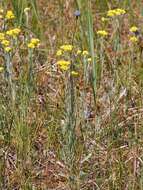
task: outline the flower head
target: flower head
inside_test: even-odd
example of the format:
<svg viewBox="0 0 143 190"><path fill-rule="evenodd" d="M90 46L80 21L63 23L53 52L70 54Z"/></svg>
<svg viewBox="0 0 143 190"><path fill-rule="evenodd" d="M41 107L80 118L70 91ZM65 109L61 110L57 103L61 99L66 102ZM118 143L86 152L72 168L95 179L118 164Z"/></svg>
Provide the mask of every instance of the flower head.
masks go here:
<svg viewBox="0 0 143 190"><path fill-rule="evenodd" d="M127 12L123 9L120 9L119 8L115 9L115 10L117 17L118 15L122 15L126 13Z"/></svg>
<svg viewBox="0 0 143 190"><path fill-rule="evenodd" d="M9 20L12 19L16 18L15 17L14 13L10 10L8 10L6 14L5 18Z"/></svg>
<svg viewBox="0 0 143 190"><path fill-rule="evenodd" d="M40 40L36 38L32 38L28 44L28 47L32 49L33 49L39 46L40 44Z"/></svg>
<svg viewBox="0 0 143 190"><path fill-rule="evenodd" d="M72 45L63 45L59 48L62 49L64 51L72 51L73 47Z"/></svg>
<svg viewBox="0 0 143 190"><path fill-rule="evenodd" d="M127 12L123 9L116 8L118 9L113 9L108 11L107 14L108 17L112 17L122 15L123 15Z"/></svg>
<svg viewBox="0 0 143 190"><path fill-rule="evenodd" d="M3 49L7 52L9 52L13 49L10 47L6 47Z"/></svg>
<svg viewBox="0 0 143 190"><path fill-rule="evenodd" d="M134 32L138 31L138 28L135 26L133 26L130 28L130 32Z"/></svg>
<svg viewBox="0 0 143 190"><path fill-rule="evenodd" d="M71 64L70 61L63 60L59 60L57 63L57 65L61 66L64 65L69 66Z"/></svg>
<svg viewBox="0 0 143 190"><path fill-rule="evenodd" d="M58 50L56 54L57 56L61 56L63 52L61 51L63 50Z"/></svg>
<svg viewBox="0 0 143 190"><path fill-rule="evenodd" d="M103 37L109 35L107 34L109 33L104 30L98 30L97 33L98 35L103 36Z"/></svg>
<svg viewBox="0 0 143 190"><path fill-rule="evenodd" d="M66 71L70 68L66 65L61 65L60 68L61 70Z"/></svg>
<svg viewBox="0 0 143 190"><path fill-rule="evenodd" d="M138 42L138 38L134 36L132 36L132 38L131 36L129 40L134 43Z"/></svg>
<svg viewBox="0 0 143 190"><path fill-rule="evenodd" d="M60 68L60 69L65 71L68 70L71 63L70 61L63 60L59 60L57 63L57 64Z"/></svg>
<svg viewBox="0 0 143 190"><path fill-rule="evenodd" d="M22 31L18 28L13 29L9 30L5 33L8 35L14 37L15 37Z"/></svg>
<svg viewBox="0 0 143 190"><path fill-rule="evenodd" d="M112 17L116 15L115 10L109 10L107 13L107 15L108 17Z"/></svg>
<svg viewBox="0 0 143 190"><path fill-rule="evenodd" d="M74 14L76 17L77 19L80 15L80 11L78 10L77 9L74 13Z"/></svg>
<svg viewBox="0 0 143 190"><path fill-rule="evenodd" d="M31 43L28 43L28 48L33 49L35 48L35 45Z"/></svg>
<svg viewBox="0 0 143 190"><path fill-rule="evenodd" d="M37 46L40 42L40 40L36 38L32 38L31 40L31 44L32 43Z"/></svg>
<svg viewBox="0 0 143 190"><path fill-rule="evenodd" d="M9 46L10 43L11 42L5 39L1 41L1 44L5 46Z"/></svg>

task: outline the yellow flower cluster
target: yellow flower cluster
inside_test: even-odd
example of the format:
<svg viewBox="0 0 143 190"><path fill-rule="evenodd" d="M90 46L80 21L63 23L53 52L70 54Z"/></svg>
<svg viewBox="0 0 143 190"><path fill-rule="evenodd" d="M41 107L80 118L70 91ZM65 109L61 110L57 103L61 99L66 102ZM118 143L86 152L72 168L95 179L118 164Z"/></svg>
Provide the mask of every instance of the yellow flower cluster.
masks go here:
<svg viewBox="0 0 143 190"><path fill-rule="evenodd" d="M21 31L19 28L16 28L14 29L9 30L5 33L8 35L15 38Z"/></svg>
<svg viewBox="0 0 143 190"><path fill-rule="evenodd" d="M61 48L57 51L56 55L58 56L60 56L64 53L62 52L71 52L73 50L73 46L69 44L67 45L63 45L59 47Z"/></svg>
<svg viewBox="0 0 143 190"><path fill-rule="evenodd" d="M3 12L4 14L4 10L0 8L0 19L3 19L4 17L8 20L11 20L15 18L15 16L12 10L7 10L6 14L4 16Z"/></svg>
<svg viewBox="0 0 143 190"><path fill-rule="evenodd" d="M66 51L72 51L73 50L73 46L71 45L62 45L60 48L61 50Z"/></svg>
<svg viewBox="0 0 143 190"><path fill-rule="evenodd" d="M71 63L70 61L63 60L59 60L57 63L57 64L60 68L62 70L67 71L68 70Z"/></svg>
<svg viewBox="0 0 143 190"><path fill-rule="evenodd" d="M1 44L5 46L9 46L10 43L11 42L5 39L1 41Z"/></svg>
<svg viewBox="0 0 143 190"><path fill-rule="evenodd" d="M130 43L131 42L135 43L138 42L138 38L134 36L130 37L129 41L130 39Z"/></svg>
<svg viewBox="0 0 143 190"><path fill-rule="evenodd" d="M13 49L10 47L6 47L3 49L7 52L9 52Z"/></svg>
<svg viewBox="0 0 143 190"><path fill-rule="evenodd" d="M99 30L98 29L97 34L104 37L108 35L108 32L104 30Z"/></svg>
<svg viewBox="0 0 143 190"><path fill-rule="evenodd" d="M32 38L30 42L28 43L28 47L31 49L33 49L39 46L40 44L40 40L36 38Z"/></svg>
<svg viewBox="0 0 143 190"><path fill-rule="evenodd" d="M117 8L117 9L110 10L107 12L107 16L109 17L120 16L118 15L123 15L127 12L123 9L121 9Z"/></svg>
<svg viewBox="0 0 143 190"><path fill-rule="evenodd" d="M14 50L14 48L12 48L12 45L15 47L16 45L17 47L18 43L13 43L15 42L15 38L17 38L21 31L21 29L19 27L15 28L9 28L9 26L14 26L14 23L10 23L8 23L9 19L10 21L11 22L11 20L15 18L14 12L12 10L8 10L4 11L4 10L0 8L0 19L3 18L4 18L4 22L5 26L3 29L2 27L3 31L0 32L0 43L2 48L5 53L8 52L12 51L12 49ZM40 42L40 40L36 38L33 38L28 41L27 47L33 49L39 46ZM30 8L27 8L24 10L25 12L30 10ZM5 29L6 29L8 30L5 31Z"/></svg>
<svg viewBox="0 0 143 190"><path fill-rule="evenodd" d="M10 42L10 41L5 38L5 34L4 33L0 33L0 42L3 46L5 51L8 52L10 52L12 48L10 46L9 48Z"/></svg>
<svg viewBox="0 0 143 190"><path fill-rule="evenodd" d="M76 56L80 55L78 56L82 56L87 59L88 62L91 62L91 58L89 58L89 52L87 50L83 50L77 49L77 50L71 45L64 45L60 46L60 47L56 53L57 56L61 56L64 57L64 53L67 52L71 52L73 49L73 47L75 51L73 52L77 55ZM63 58L60 60L56 62L58 63L56 63L60 69L60 70L65 71L66 71L70 69L71 62ZM77 69L70 71L70 74L75 77L79 75L79 73L75 70Z"/></svg>
<svg viewBox="0 0 143 190"><path fill-rule="evenodd" d="M10 10L8 10L6 14L5 18L9 20L12 19L16 18L15 17L14 13Z"/></svg>
<svg viewBox="0 0 143 190"><path fill-rule="evenodd" d="M1 40L1 44L4 46L4 50L7 52L9 52L13 49L12 48L8 46L10 46L10 41L6 39L2 39L4 40Z"/></svg>
<svg viewBox="0 0 143 190"><path fill-rule="evenodd" d="M138 28L135 26L133 26L130 28L130 32L134 32L138 31Z"/></svg>

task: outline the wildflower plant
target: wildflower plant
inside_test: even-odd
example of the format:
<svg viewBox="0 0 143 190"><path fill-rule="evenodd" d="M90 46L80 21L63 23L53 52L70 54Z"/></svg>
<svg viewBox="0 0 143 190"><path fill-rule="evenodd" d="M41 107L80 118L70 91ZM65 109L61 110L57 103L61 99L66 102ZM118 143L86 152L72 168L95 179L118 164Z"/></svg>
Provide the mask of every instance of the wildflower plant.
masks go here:
<svg viewBox="0 0 143 190"><path fill-rule="evenodd" d="M83 50L80 48L70 44L65 44L61 46L60 47L56 53L57 58L56 65L61 74L61 78L64 84L64 94L65 120L63 128L64 146L62 154L63 154L63 158L65 162L68 166L70 170L70 176L71 176L75 175L73 171L75 167L76 155L76 149L78 146L75 128L76 130L76 124L78 119L77 112L78 109L77 104L78 99L82 97L83 99L82 109L82 113L81 113L83 116L86 108L85 104L86 94L86 87L90 84L89 77L89 68L91 68L91 60L90 53L85 49ZM79 84L80 80L84 81L82 92L80 95L77 95L77 91L76 88ZM85 130L85 125L81 127Z"/></svg>
<svg viewBox="0 0 143 190"><path fill-rule="evenodd" d="M112 25L112 31L113 29L112 36L112 40L114 44L114 50L117 51L120 49L122 49L121 44L122 44L121 41L120 35L122 31L123 25L122 25L124 17L125 17L126 11L126 10L119 8L115 9L112 9L107 11L107 17L108 17L110 21L109 21Z"/></svg>
<svg viewBox="0 0 143 190"><path fill-rule="evenodd" d="M1 20L0 33L0 45L1 55L3 59L3 63L1 67L0 72L3 73L2 78L3 82L5 82L5 92L2 93L6 95L3 96L1 101L5 102L7 99L7 104L2 107L4 113L7 111L10 115L10 120L12 117L12 123L9 128L9 126L7 123L7 119L2 119L5 126L5 130L8 135L10 141L11 141L13 131L15 130L15 133L13 135L17 139L18 143L16 147L17 153L18 158L24 161L29 158L30 136L30 132L28 126L27 120L25 119L29 114L29 108L33 94L35 93L35 75L34 73L35 65L32 64L35 59L34 54L35 49L40 45L40 40L36 38L31 33L26 31L21 27L16 25L14 21L16 18L12 10L2 11L0 9L0 13L2 16ZM28 61L25 63L22 57L23 52ZM20 152L25 151L25 156ZM15 70L17 66L20 70ZM16 65L15 63L14 59L16 61ZM23 147L21 144L22 141Z"/></svg>
<svg viewBox="0 0 143 190"><path fill-rule="evenodd" d="M2 13L3 15L3 21L2 19L3 25L6 27L1 27L0 36L0 42L4 57L6 61L6 70L5 70L8 81L9 79L9 83L11 86L11 90L12 96L11 96L14 101L15 97L14 82L13 77L14 79L13 67L12 63L13 55L18 51L20 51L20 44L25 43L25 48L31 48L33 49L39 46L40 41L36 38L32 38L30 42L26 45L27 42L25 41L21 41L20 36L23 35L25 33L22 34L22 29L19 27L14 27L14 22L11 21L16 18L13 12L14 11L9 10L4 14L4 12ZM9 24L10 21L10 26Z"/></svg>

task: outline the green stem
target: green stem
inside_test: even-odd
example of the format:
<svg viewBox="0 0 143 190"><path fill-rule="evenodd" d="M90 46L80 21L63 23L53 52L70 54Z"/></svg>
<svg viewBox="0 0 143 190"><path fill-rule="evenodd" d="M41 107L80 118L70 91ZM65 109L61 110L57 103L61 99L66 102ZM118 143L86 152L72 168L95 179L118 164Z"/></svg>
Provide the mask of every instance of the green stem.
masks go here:
<svg viewBox="0 0 143 190"><path fill-rule="evenodd" d="M12 105L14 105L15 101L15 88L12 78L13 78L12 67L11 57L9 53L8 52L5 56L6 64L6 78L8 82L9 86L10 95L11 97Z"/></svg>

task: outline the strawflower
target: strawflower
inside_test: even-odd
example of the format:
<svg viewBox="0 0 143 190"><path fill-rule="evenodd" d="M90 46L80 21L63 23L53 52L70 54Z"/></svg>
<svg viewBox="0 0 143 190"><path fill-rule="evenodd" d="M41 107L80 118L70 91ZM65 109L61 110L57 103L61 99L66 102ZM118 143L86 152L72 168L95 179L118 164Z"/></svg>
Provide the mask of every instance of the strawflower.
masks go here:
<svg viewBox="0 0 143 190"><path fill-rule="evenodd" d="M133 26L130 28L130 32L134 32L138 31L138 28L135 26Z"/></svg>
<svg viewBox="0 0 143 190"><path fill-rule="evenodd" d="M32 38L28 44L28 47L32 49L33 49L39 46L40 44L40 40L36 38Z"/></svg>
<svg viewBox="0 0 143 190"><path fill-rule="evenodd" d="M61 56L63 54L62 50L58 50L56 54L57 56Z"/></svg>
<svg viewBox="0 0 143 190"><path fill-rule="evenodd" d="M131 36L129 40L134 43L138 42L138 38L134 36L132 36L132 38Z"/></svg>
<svg viewBox="0 0 143 190"><path fill-rule="evenodd" d="M31 44L32 43L37 46L40 42L40 40L36 38L32 38L31 40Z"/></svg>
<svg viewBox="0 0 143 190"><path fill-rule="evenodd" d="M118 9L115 9L117 17L118 15L122 15L126 13L127 12L123 9L122 9L116 8Z"/></svg>
<svg viewBox="0 0 143 190"><path fill-rule="evenodd" d="M6 47L3 49L7 52L9 52L13 49L10 47Z"/></svg>
<svg viewBox="0 0 143 190"><path fill-rule="evenodd" d="M72 45L63 45L59 48L62 49L64 51L72 51L73 47Z"/></svg>
<svg viewBox="0 0 143 190"><path fill-rule="evenodd" d="M22 31L18 28L13 29L9 30L5 33L8 35L12 37L15 37Z"/></svg>
<svg viewBox="0 0 143 190"><path fill-rule="evenodd" d="M121 9L117 8L117 9L110 10L107 12L107 16L109 17L120 16L118 15L123 15L127 12L123 9Z"/></svg>
<svg viewBox="0 0 143 190"><path fill-rule="evenodd" d="M33 49L35 48L35 45L32 43L28 43L28 48Z"/></svg>
<svg viewBox="0 0 143 190"><path fill-rule="evenodd" d="M5 46L9 46L10 42L10 41L4 39L4 40L1 41L1 44Z"/></svg>
<svg viewBox="0 0 143 190"><path fill-rule="evenodd" d="M67 71L68 70L71 63L70 61L63 60L59 60L57 63L57 64L61 70Z"/></svg>
<svg viewBox="0 0 143 190"><path fill-rule="evenodd" d="M62 66L69 66L71 64L70 61L63 60L59 60L57 63L57 65Z"/></svg>
<svg viewBox="0 0 143 190"><path fill-rule="evenodd" d="M107 34L109 33L104 30L98 30L97 33L98 35L103 36L103 37L109 35Z"/></svg>
<svg viewBox="0 0 143 190"><path fill-rule="evenodd" d="M10 10L8 10L6 14L5 18L9 20L12 19L16 18L15 17L14 13Z"/></svg>
<svg viewBox="0 0 143 190"><path fill-rule="evenodd" d="M63 66L60 66L60 69L64 71L66 71L70 68L69 67L65 65L61 65Z"/></svg>

